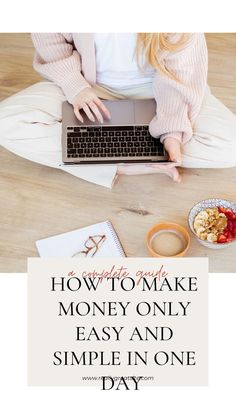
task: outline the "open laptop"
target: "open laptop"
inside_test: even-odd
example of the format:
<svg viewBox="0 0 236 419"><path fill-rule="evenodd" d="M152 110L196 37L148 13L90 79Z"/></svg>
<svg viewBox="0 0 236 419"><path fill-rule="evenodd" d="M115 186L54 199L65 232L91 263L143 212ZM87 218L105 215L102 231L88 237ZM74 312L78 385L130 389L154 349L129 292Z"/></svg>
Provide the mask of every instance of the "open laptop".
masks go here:
<svg viewBox="0 0 236 419"><path fill-rule="evenodd" d="M110 120L105 119L102 124L97 121L91 122L85 113L81 110L84 122L82 123L77 119L74 113L73 108L68 102L64 102L62 106L62 159L65 164L94 164L129 163L168 162L168 157L160 140L152 137L149 132L149 124L156 112L156 104L154 99L140 100L102 100L110 112L111 116Z"/></svg>

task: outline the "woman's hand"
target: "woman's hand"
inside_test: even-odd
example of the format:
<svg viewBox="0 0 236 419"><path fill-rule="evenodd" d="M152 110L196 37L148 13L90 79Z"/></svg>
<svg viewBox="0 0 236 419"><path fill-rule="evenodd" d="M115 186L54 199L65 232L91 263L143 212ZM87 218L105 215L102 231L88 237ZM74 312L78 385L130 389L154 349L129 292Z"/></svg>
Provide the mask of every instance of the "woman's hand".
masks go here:
<svg viewBox="0 0 236 419"><path fill-rule="evenodd" d="M74 112L79 121L83 123L83 118L80 112L81 109L83 109L89 119L94 123L96 119L101 123L103 123L103 116L101 112L102 111L107 119L112 118L108 110L103 103L97 96L93 91L92 88L89 87L82 90L73 100L72 104L74 108Z"/></svg>
<svg viewBox="0 0 236 419"><path fill-rule="evenodd" d="M181 153L181 149L180 142L176 139L169 137L167 137L164 141L164 146L169 156L169 160L172 162L177 163L178 166L181 165L182 158Z"/></svg>

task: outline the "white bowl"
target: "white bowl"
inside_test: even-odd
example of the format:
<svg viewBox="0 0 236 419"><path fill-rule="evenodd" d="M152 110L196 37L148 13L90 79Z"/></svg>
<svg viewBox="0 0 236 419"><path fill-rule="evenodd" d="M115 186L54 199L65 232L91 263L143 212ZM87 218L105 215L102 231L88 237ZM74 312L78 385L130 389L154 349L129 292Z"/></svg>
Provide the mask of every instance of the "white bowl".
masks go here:
<svg viewBox="0 0 236 419"><path fill-rule="evenodd" d="M206 240L203 240L198 237L194 230L193 226L194 220L197 214L201 211L208 208L218 207L221 206L225 208L229 208L233 210L234 213L236 213L236 204L230 201L218 198L210 198L212 199L208 199L201 201L192 207L189 213L188 220L189 226L194 236L195 236L199 243L206 247L213 249L221 249L227 247L233 243L236 242L236 238L233 240L229 242L225 243L213 243Z"/></svg>

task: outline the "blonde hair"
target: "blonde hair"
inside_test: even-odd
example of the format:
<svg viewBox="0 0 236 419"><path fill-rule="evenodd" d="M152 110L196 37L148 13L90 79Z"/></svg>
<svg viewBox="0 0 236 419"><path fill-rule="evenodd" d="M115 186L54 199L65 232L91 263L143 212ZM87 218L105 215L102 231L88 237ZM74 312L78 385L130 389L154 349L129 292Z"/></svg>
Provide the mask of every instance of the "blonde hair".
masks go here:
<svg viewBox="0 0 236 419"><path fill-rule="evenodd" d="M152 33L137 33L137 39L135 51L136 56L138 63L139 68L143 71L148 64L167 76L177 81L179 81L172 71L166 67L164 60L161 53L164 51L170 52L174 52L181 48L187 41L189 37L189 34ZM144 55L146 63L141 65L140 64L141 53L145 52ZM173 42L173 38L177 38L177 41Z"/></svg>

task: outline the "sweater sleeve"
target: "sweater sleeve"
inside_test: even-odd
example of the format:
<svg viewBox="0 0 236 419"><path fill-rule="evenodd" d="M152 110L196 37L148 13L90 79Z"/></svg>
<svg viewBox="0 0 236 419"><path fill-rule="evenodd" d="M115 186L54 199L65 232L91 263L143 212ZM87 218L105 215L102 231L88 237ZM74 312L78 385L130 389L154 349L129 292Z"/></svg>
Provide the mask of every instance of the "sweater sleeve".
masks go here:
<svg viewBox="0 0 236 419"><path fill-rule="evenodd" d="M67 99L70 103L77 94L83 89L90 86L81 73L81 60L78 51L74 49L74 46L71 37L71 42L67 41L63 34L57 33L35 33L31 35L32 41L35 47L35 53L33 63L34 69L42 76L56 83L60 87L61 87Z"/></svg>
<svg viewBox="0 0 236 419"><path fill-rule="evenodd" d="M178 81L174 80L160 72L156 72L153 85L154 95L156 102L156 114L149 126L150 133L154 137L160 137L162 143L168 137L174 138L182 143L186 143L192 137L193 129L193 125L199 113L207 87L208 53L204 34L194 33L189 38L184 47L177 51L168 53L164 61L166 67L177 77Z"/></svg>

